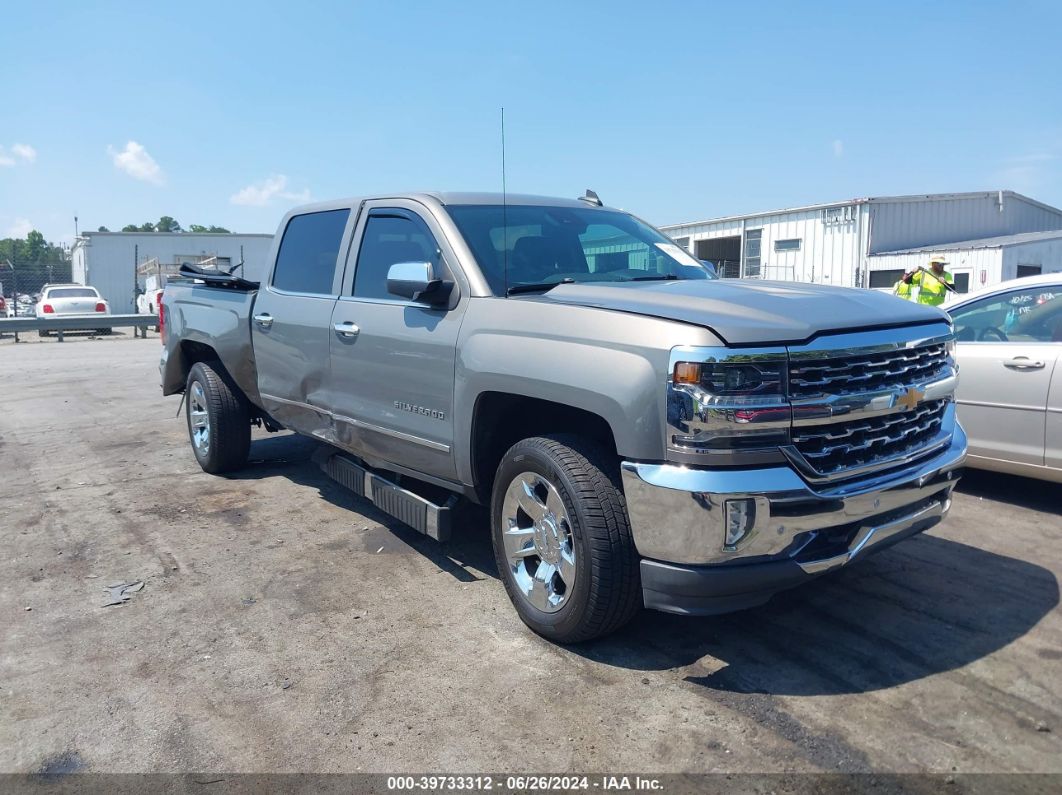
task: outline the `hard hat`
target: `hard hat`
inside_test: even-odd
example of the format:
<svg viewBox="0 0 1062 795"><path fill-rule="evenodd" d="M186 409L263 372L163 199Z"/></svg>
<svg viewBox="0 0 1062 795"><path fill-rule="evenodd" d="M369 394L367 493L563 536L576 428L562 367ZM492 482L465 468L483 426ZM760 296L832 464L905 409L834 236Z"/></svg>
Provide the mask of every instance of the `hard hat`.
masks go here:
<svg viewBox="0 0 1062 795"><path fill-rule="evenodd" d="M937 265L941 265L941 266L949 264L947 260L943 256L939 255L934 255L929 262L930 266Z"/></svg>

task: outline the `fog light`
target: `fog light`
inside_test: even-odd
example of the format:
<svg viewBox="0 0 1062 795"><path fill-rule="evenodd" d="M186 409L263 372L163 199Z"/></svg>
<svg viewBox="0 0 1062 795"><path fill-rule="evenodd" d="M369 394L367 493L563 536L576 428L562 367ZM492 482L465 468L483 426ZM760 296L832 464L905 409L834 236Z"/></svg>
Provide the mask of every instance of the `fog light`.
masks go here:
<svg viewBox="0 0 1062 795"><path fill-rule="evenodd" d="M755 501L750 498L727 500L724 505L724 526L725 530L724 549L734 549L741 540L746 537L753 526L755 521Z"/></svg>

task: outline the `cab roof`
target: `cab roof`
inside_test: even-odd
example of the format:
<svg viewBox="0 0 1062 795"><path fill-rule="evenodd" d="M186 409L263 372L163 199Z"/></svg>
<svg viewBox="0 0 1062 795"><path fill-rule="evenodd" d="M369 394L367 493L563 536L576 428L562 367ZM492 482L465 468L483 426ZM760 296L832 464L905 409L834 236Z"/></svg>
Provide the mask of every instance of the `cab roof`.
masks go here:
<svg viewBox="0 0 1062 795"><path fill-rule="evenodd" d="M422 191L410 192L383 193L330 200L296 207L289 211L288 216L355 206L365 201L400 199L439 204L446 206L477 205L502 205L517 206L522 205L567 207L588 209L614 209L594 205L576 198L565 198L526 194L503 194L499 192L467 192Z"/></svg>

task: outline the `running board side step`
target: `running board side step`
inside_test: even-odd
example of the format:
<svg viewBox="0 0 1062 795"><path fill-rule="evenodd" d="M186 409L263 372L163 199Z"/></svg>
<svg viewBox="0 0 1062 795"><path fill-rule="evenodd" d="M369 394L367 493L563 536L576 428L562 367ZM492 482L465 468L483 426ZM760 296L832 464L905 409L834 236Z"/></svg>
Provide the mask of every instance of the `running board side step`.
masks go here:
<svg viewBox="0 0 1062 795"><path fill-rule="evenodd" d="M386 514L408 525L417 531L444 543L450 538L452 509L457 500L456 494L443 505L438 505L380 476L343 454L333 453L319 458L320 467L330 478L359 496L368 500Z"/></svg>

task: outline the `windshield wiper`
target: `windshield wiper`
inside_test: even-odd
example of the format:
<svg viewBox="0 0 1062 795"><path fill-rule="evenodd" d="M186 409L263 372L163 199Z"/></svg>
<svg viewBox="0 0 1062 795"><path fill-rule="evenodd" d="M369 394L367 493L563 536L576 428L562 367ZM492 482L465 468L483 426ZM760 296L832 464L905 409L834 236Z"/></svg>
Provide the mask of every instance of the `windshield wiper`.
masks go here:
<svg viewBox="0 0 1062 795"><path fill-rule="evenodd" d="M679 278L676 274L662 274L633 277L628 281L641 281L664 280L678 280Z"/></svg>
<svg viewBox="0 0 1062 795"><path fill-rule="evenodd" d="M576 282L572 277L566 277L557 282L520 284L509 287L506 294L509 295L541 291L547 291L555 287L559 284L571 284Z"/></svg>

